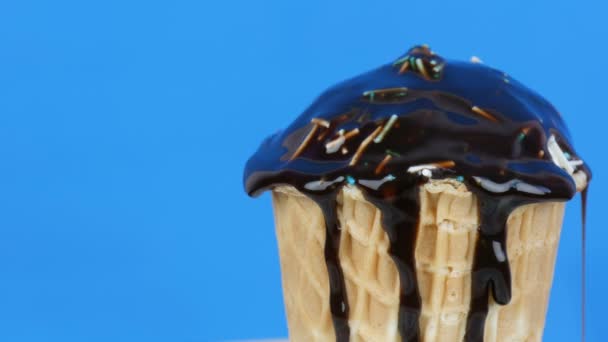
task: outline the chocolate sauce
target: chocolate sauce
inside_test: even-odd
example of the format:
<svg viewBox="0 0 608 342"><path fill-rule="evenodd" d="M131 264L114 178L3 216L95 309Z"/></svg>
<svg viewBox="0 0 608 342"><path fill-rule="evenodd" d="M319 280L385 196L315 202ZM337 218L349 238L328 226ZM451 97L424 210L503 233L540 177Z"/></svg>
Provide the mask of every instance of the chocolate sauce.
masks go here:
<svg viewBox="0 0 608 342"><path fill-rule="evenodd" d="M336 335L336 341L341 342L347 342L349 339L350 331L348 323L348 317L349 309L343 273L339 260L340 228L337 213L337 194L340 188L332 187L329 191L320 195L308 193L309 198L313 199L321 209L325 219L326 231L326 239L324 249L325 259L329 277L330 295L330 309Z"/></svg>
<svg viewBox="0 0 608 342"><path fill-rule="evenodd" d="M419 218L419 187L432 178L451 178L465 183L478 197L480 221L472 274L471 305L467 323L466 342L482 341L490 294L498 304L508 304L511 297L511 277L506 245L506 224L509 214L520 205L545 201L566 201L576 193L576 187L571 172L584 171L590 180L590 172L573 150L565 123L558 112L545 99L502 72L477 63L446 60L434 54L427 46L417 46L396 61L334 86L323 94L286 129L266 139L247 164L244 176L245 190L253 196L280 184L292 185L315 201L325 215L326 233L325 258L329 274L331 309L337 341L349 340L348 303L339 257L340 232L336 214L336 195L342 186L357 186L382 213L382 224L390 240L389 253L398 270L400 282L399 332L403 341L420 341L419 317L421 312L421 301L416 274L415 248Z"/></svg>
<svg viewBox="0 0 608 342"><path fill-rule="evenodd" d="M586 335L586 228L587 206L587 198L589 186L582 190L581 195L581 216L582 220L581 239L581 284L581 341L584 342Z"/></svg>
<svg viewBox="0 0 608 342"><path fill-rule="evenodd" d="M405 177L394 183L389 183L377 189L363 188L366 199L376 206L382 213L382 225L389 239L390 243L388 252L397 267L400 281L400 302L398 322L398 327L403 341L419 341L420 331L418 322L421 309L421 301L416 274L415 247L420 208L418 187L421 183L421 176L413 176Z"/></svg>

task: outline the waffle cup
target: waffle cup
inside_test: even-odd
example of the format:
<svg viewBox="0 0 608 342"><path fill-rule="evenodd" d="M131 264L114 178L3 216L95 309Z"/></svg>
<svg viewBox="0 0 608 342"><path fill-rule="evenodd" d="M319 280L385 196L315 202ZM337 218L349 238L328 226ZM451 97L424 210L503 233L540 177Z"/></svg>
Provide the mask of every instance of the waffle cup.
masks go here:
<svg viewBox="0 0 608 342"><path fill-rule="evenodd" d="M471 272L479 223L477 199L464 184L449 180L428 182L420 191L420 218L415 253L418 283L422 302L422 309L419 322L421 340L425 342L459 342L463 340L471 296ZM338 218L341 226L340 261L345 280L349 307L350 341L400 341L397 323L399 304L399 279L396 267L388 253L389 240L381 225L381 212L365 199L357 187L345 186L338 196ZM496 305L490 295L484 342L514 341L541 342L564 210L564 203L547 202L519 207L510 215L507 225L507 247L512 275L512 300L506 306ZM317 204L291 186L283 186L273 189L273 202L282 273L284 298L291 341L334 341L335 337L329 305L329 281L324 256L325 231L324 218Z"/></svg>

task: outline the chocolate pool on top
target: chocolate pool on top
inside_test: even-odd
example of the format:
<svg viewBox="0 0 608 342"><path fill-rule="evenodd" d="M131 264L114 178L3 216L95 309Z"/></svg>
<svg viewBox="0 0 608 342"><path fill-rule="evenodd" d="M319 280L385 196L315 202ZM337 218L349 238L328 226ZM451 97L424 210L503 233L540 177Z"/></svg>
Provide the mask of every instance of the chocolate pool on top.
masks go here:
<svg viewBox="0 0 608 342"><path fill-rule="evenodd" d="M467 62L444 59L423 45L414 47L395 61L336 85L326 91L286 129L267 138L247 163L244 175L245 191L254 196L277 185L292 185L317 203L324 214L327 234L325 259L329 272L331 309L337 341L349 341L348 300L338 254L340 231L336 211L336 195L344 184L357 185L368 200L381 210L384 228L390 240L389 252L400 273L400 289L399 331L403 341L420 341L419 320L421 301L416 277L414 251L419 217L419 186L433 178L452 178L463 183L479 197L480 224L472 275L471 306L467 321L466 341L482 341L490 293L498 304L508 305L511 297L511 277L506 249L506 224L509 214L520 205L545 201L564 201L573 197L577 190L576 178L590 179L590 171L572 147L570 135L560 114L549 102L505 73L473 61Z"/></svg>

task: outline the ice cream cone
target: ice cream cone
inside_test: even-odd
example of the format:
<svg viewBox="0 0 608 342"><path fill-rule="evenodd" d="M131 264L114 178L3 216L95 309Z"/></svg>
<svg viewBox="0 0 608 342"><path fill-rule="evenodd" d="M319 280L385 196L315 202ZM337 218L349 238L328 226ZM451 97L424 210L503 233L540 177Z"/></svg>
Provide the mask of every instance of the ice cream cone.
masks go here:
<svg viewBox="0 0 608 342"><path fill-rule="evenodd" d="M429 181L420 188L420 214L415 254L417 275L422 305L419 322L421 342L461 342L465 334L471 294L471 275L479 222L477 198L464 184L453 180ZM349 311L350 341L400 341L397 321L399 309L399 278L397 269L388 252L389 240L383 229L380 210L366 200L355 186L344 186L337 197L338 217L341 228L339 257L345 281ZM485 342L514 341L541 342L565 204L561 202L546 202L521 206L511 214L507 223L507 251L512 273L512 298L508 305L498 305L490 298L490 307L485 325ZM291 341L332 341L336 339L330 311L328 271L324 259L325 228L323 215L317 204L291 186L280 186L273 189L273 201L281 264L284 296Z"/></svg>

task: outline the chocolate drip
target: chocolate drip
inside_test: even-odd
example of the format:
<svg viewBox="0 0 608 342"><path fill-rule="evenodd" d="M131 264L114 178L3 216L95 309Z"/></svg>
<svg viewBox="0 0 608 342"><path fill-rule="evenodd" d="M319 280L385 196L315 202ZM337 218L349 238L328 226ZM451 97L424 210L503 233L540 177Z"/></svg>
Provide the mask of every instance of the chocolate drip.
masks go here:
<svg viewBox="0 0 608 342"><path fill-rule="evenodd" d="M581 192L581 214L582 219L581 236L581 304L581 341L584 342L586 337L586 227L587 205L588 185Z"/></svg>
<svg viewBox="0 0 608 342"><path fill-rule="evenodd" d="M484 336L485 321L487 316L489 304L488 300L490 293L498 304L505 305L511 301L511 274L507 251L507 218L516 207L532 201L512 195L497 198L472 186L468 187L477 195L480 221L472 270L471 302L467 320L467 328L465 338L465 342L483 342Z"/></svg>
<svg viewBox="0 0 608 342"><path fill-rule="evenodd" d="M340 226L337 215L337 203L336 199L339 188L335 188L326 194L319 195L307 193L310 198L318 204L321 209L324 216L326 229L326 239L324 249L325 260L327 267L329 279L330 293L330 308L337 342L348 342L350 337L350 329L348 323L349 308L344 277L339 258L340 235L341 237Z"/></svg>
<svg viewBox="0 0 608 342"><path fill-rule="evenodd" d="M400 298L398 327L402 342L416 342L420 340L419 317L421 313L421 302L416 273L415 250L418 229L420 205L419 200L419 185L423 179L418 176L411 175L398 182L386 183L377 190L367 188L363 188L366 199L377 207L382 212L382 225L389 238L390 244L388 252L395 264L399 274L400 284Z"/></svg>

